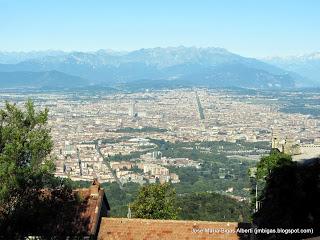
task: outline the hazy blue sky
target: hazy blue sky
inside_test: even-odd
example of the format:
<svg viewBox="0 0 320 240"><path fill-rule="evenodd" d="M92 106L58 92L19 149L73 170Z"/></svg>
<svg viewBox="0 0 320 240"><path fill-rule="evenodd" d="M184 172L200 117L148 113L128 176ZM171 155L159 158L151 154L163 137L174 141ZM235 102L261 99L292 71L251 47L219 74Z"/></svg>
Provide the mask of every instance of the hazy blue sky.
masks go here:
<svg viewBox="0 0 320 240"><path fill-rule="evenodd" d="M314 0L171 0L77 0L0 0L0 51L21 51L55 49L84 51L102 49L128 50L161 46L180 46L178 45L205 47L207 46L222 47L239 54L255 57L277 55L301 54L320 50L320 1Z"/></svg>

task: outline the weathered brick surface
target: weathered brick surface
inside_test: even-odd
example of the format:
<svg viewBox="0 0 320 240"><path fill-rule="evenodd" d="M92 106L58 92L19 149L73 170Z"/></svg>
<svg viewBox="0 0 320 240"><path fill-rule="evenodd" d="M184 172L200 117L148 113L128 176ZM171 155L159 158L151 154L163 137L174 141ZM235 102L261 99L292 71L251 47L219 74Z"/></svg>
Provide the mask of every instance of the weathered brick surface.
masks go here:
<svg viewBox="0 0 320 240"><path fill-rule="evenodd" d="M159 220L139 219L113 218L102 218L102 219L99 231L98 240L164 240L184 240L188 239L205 240L209 239L212 240L221 240L225 239L232 240L237 240L241 238L235 232L238 226L238 223L232 222L229 223L225 222L192 221ZM205 232L195 232L196 229L212 229L210 230L218 229L234 233L227 233L217 232L213 233Z"/></svg>

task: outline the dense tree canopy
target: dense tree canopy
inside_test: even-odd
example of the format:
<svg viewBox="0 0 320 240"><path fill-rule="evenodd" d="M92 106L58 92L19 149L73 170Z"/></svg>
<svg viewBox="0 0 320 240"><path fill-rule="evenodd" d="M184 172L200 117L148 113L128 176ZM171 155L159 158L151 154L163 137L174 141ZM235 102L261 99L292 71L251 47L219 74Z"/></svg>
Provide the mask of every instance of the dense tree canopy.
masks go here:
<svg viewBox="0 0 320 240"><path fill-rule="evenodd" d="M71 196L71 189L67 186L66 181L53 177L54 167L53 159L50 155L53 145L50 134L50 130L47 125L48 117L48 108L41 111L36 111L33 102L29 100L26 103L24 109L20 109L17 105L6 102L5 107L0 110L0 229L1 235L5 235L9 238L20 238L29 234L37 234L50 229L41 228L48 220L53 222L61 208L61 203ZM51 189L48 194L44 194L46 189Z"/></svg>
<svg viewBox="0 0 320 240"><path fill-rule="evenodd" d="M257 186L259 207L253 215L253 223L259 228L275 229L280 228L286 229L309 228L313 228L313 234L319 234L320 214L320 210L318 202L320 201L319 186L320 163L319 159L315 159L298 163L293 161L290 155L283 154L273 149L269 156L262 157L256 168L256 175L252 185L253 189ZM303 234L258 234L256 239L300 239L310 237L312 234ZM253 197L253 206L256 200L255 197ZM257 193L253 190L254 195Z"/></svg>
<svg viewBox="0 0 320 240"><path fill-rule="evenodd" d="M272 151L270 155L261 158L260 162L257 165L257 179L261 180L268 177L274 169L284 166L287 166L292 164L292 160L291 156L277 151Z"/></svg>
<svg viewBox="0 0 320 240"><path fill-rule="evenodd" d="M178 205L182 208L179 214L179 219L214 221L233 221L248 222L250 214L249 208L249 204L245 202L240 202L227 196L215 193L207 193L204 192L200 193L194 193L184 194L178 197Z"/></svg>
<svg viewBox="0 0 320 240"><path fill-rule="evenodd" d="M38 184L36 177L52 173L54 169L54 165L48 157L53 145L50 135L50 131L46 126L48 115L48 110L36 112L32 102L28 101L25 106L25 111L20 110L16 105L6 103L5 108L0 110L0 181L1 185L0 192L0 203L14 204L16 201L8 201L9 198L17 198L21 191L25 191L29 187L33 187Z"/></svg>
<svg viewBox="0 0 320 240"><path fill-rule="evenodd" d="M167 184L152 184L143 186L139 191L138 195L132 205L133 217L139 218L154 219L177 219L179 209L176 205L176 194L175 190L171 185L166 183Z"/></svg>

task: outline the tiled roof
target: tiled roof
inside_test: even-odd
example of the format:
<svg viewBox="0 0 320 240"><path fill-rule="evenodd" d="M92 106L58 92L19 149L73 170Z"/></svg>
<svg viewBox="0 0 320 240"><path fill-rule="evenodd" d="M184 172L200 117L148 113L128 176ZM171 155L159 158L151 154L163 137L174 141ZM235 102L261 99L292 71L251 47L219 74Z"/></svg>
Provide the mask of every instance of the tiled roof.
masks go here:
<svg viewBox="0 0 320 240"><path fill-rule="evenodd" d="M62 235L90 236L96 236L98 232L101 219L101 217L106 217L110 208L103 189L97 181L93 181L92 185L88 188L77 189L71 192L73 193L65 199L61 200L61 211L58 218L51 221L47 227L48 229L52 230L52 234ZM60 195L59 190L43 189L42 188L40 197L46 199L59 199Z"/></svg>
<svg viewBox="0 0 320 240"><path fill-rule="evenodd" d="M77 222L78 220L80 225L81 224L85 226L86 230L89 235L94 235L97 233L100 222L100 218L103 216L107 216L107 212L103 212L101 211L111 210L106 199L103 188L100 188L100 184L96 181L94 181L90 188L78 189L74 191L74 194L77 194L80 198L81 203L78 209L78 214L75 215L78 216ZM102 206L104 203L105 207Z"/></svg>
<svg viewBox="0 0 320 240"><path fill-rule="evenodd" d="M165 239L170 240L189 240L193 239L204 240L208 239L213 240L220 240L224 239L233 240L237 240L241 238L235 232L238 227L238 223L234 222L227 223L227 222L192 221L162 220L138 219L116 218L102 218L102 219L98 236L98 240L161 240ZM208 231L221 231L219 232L210 232ZM228 232L230 233L222 233L222 231Z"/></svg>
<svg viewBox="0 0 320 240"><path fill-rule="evenodd" d="M76 193L80 195L81 201L83 201L78 209L79 213L78 217L79 223L85 225L88 233L88 234L93 235L95 234L99 218L99 215L101 207L103 197L104 193L103 190L99 190L100 197L94 198L90 195L90 190L88 189L80 189L82 190L77 190Z"/></svg>

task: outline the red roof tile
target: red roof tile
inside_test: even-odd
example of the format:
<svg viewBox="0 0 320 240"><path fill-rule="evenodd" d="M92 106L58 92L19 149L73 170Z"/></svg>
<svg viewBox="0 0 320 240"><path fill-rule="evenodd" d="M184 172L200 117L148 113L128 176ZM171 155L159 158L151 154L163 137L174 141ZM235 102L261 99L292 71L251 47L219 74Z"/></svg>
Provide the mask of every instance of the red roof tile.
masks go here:
<svg viewBox="0 0 320 240"><path fill-rule="evenodd" d="M105 194L103 188L100 188L100 185L95 179L90 187L91 188L78 189L74 191L80 198L81 203L79 207L78 214L79 219L76 219L86 227L88 234L92 235L96 235L99 228L100 221L102 216L107 216L107 212L103 212L101 211L111 210L106 199ZM105 207L101 206L105 203Z"/></svg>
<svg viewBox="0 0 320 240"><path fill-rule="evenodd" d="M233 222L228 223L226 222L190 221L162 220L138 219L114 218L102 218L102 219L98 236L98 240L151 240L164 239L173 240L200 239L204 240L208 239L212 240L214 239L219 240L223 239L234 240L240 239L236 232L239 223ZM230 232L225 234L221 231ZM216 232L209 232L211 231L218 231Z"/></svg>

